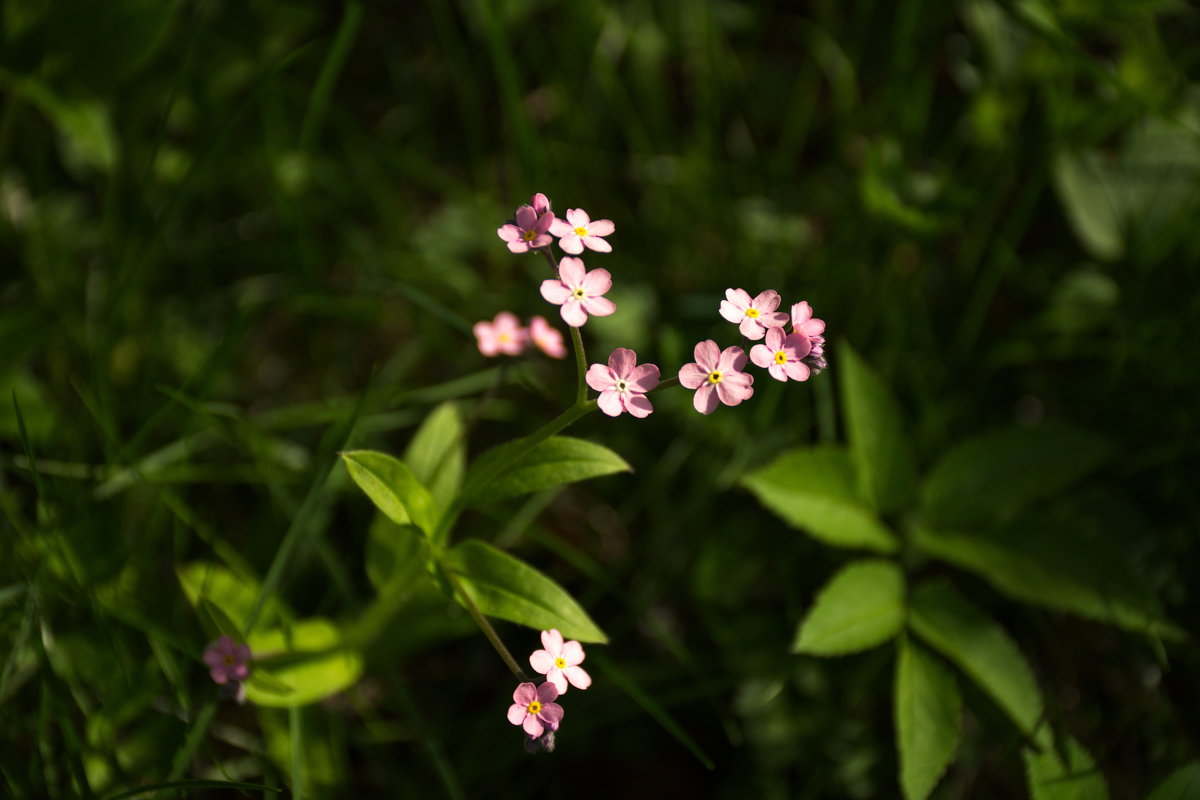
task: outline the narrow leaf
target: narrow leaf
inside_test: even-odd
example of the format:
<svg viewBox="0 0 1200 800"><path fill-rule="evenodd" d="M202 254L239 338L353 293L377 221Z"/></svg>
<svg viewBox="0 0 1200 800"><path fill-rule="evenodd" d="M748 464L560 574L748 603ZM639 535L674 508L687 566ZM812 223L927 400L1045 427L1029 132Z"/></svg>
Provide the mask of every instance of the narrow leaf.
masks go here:
<svg viewBox="0 0 1200 800"><path fill-rule="evenodd" d="M418 480L427 487L436 506L443 509L449 506L461 486L466 463L465 428L458 406L450 401L440 405L431 412L417 431L404 454L404 461Z"/></svg>
<svg viewBox="0 0 1200 800"><path fill-rule="evenodd" d="M898 510L906 504L913 492L916 468L903 428L901 412L888 386L845 341L839 348L839 370L843 413L860 494L873 508L884 513Z"/></svg>
<svg viewBox="0 0 1200 800"><path fill-rule="evenodd" d="M1153 791L1148 800L1200 800L1200 761L1193 761L1176 770Z"/></svg>
<svg viewBox="0 0 1200 800"><path fill-rule="evenodd" d="M599 444L571 437L555 436L547 439L513 458L526 444L522 439L499 446L482 455L469 471L463 494L467 504L478 504L534 492L564 484L624 471L631 471L629 464L615 452Z"/></svg>
<svg viewBox="0 0 1200 800"><path fill-rule="evenodd" d="M1027 747L1023 751L1029 788L1033 800L1107 800L1109 794L1106 780L1095 764L1091 756L1072 736L1065 741L1064 753L1060 754L1054 747L1043 747L1039 753Z"/></svg>
<svg viewBox="0 0 1200 800"><path fill-rule="evenodd" d="M902 637L899 644L895 683L895 721L900 772L900 782L906 800L926 800L953 759L961 738L961 697L954 674L934 656L914 642Z"/></svg>
<svg viewBox="0 0 1200 800"><path fill-rule="evenodd" d="M878 519L877 515L857 498L854 487L853 467L844 448L832 446L788 450L765 467L743 477L740 483L754 494L762 504L792 526L806 531L815 538L833 546L868 549L888 553L897 550L897 540L890 530Z"/></svg>
<svg viewBox="0 0 1200 800"><path fill-rule="evenodd" d="M909 621L914 632L958 667L992 698L1023 733L1041 743L1048 742L1045 728L1041 727L1043 712L1042 696L1026 660L1004 630L949 585L942 583L927 583L918 588L910 598Z"/></svg>
<svg viewBox="0 0 1200 800"><path fill-rule="evenodd" d="M345 689L354 684L362 672L362 661L357 653L339 648L341 636L337 627L327 619L311 618L285 627L252 633L248 640L254 659L250 678L245 684L247 700L262 706L279 707L293 707L313 702Z"/></svg>
<svg viewBox="0 0 1200 800"><path fill-rule="evenodd" d="M894 563L880 560L854 562L837 573L821 591L799 628L792 648L793 652L824 656L840 655L865 650L887 641L903 628L905 614L903 573Z"/></svg>
<svg viewBox="0 0 1200 800"><path fill-rule="evenodd" d="M342 453L342 457L352 478L378 508L396 523L401 524L412 522L427 533L431 533L436 523L436 514L433 502L427 490L404 463L389 455L373 451L354 451Z"/></svg>
<svg viewBox="0 0 1200 800"><path fill-rule="evenodd" d="M458 544L447 553L446 565L458 575L467 593L483 614L521 624L540 630L556 628L567 638L584 642L607 643L607 637L572 597L559 585L536 569L480 540L469 539Z"/></svg>

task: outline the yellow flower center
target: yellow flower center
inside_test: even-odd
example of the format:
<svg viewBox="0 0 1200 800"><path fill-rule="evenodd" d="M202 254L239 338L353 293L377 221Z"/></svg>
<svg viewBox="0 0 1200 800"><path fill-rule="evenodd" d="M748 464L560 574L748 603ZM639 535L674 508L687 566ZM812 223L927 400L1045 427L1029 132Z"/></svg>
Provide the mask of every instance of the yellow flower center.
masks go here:
<svg viewBox="0 0 1200 800"><path fill-rule="evenodd" d="M787 361L787 356L785 352L781 350L776 352L774 359L775 363L781 365L785 364Z"/></svg>
<svg viewBox="0 0 1200 800"><path fill-rule="evenodd" d="M710 372L707 379L710 383L715 384L719 383L722 379L722 372L713 370L715 371Z"/></svg>
<svg viewBox="0 0 1200 800"><path fill-rule="evenodd" d="M523 240L527 242L532 241L537 235L535 230L530 229L524 231L522 235Z"/></svg>
<svg viewBox="0 0 1200 800"><path fill-rule="evenodd" d="M574 229L574 233L580 236L584 236L588 235L588 230L584 227L577 227Z"/></svg>
<svg viewBox="0 0 1200 800"><path fill-rule="evenodd" d="M537 715L541 711L542 705L540 702L535 700L529 703L527 707L528 714Z"/></svg>
<svg viewBox="0 0 1200 800"><path fill-rule="evenodd" d="M555 659L555 667L559 669L564 669L567 665L565 659L561 657Z"/></svg>
<svg viewBox="0 0 1200 800"><path fill-rule="evenodd" d="M497 338L498 342L503 343L507 343L511 341L511 336L507 333L498 333Z"/></svg>
<svg viewBox="0 0 1200 800"><path fill-rule="evenodd" d="M574 297L578 299L582 299L586 296L586 292L580 287L575 289L572 293Z"/></svg>
<svg viewBox="0 0 1200 800"><path fill-rule="evenodd" d="M758 309L752 308L748 308L745 313L745 316L753 319L759 317L760 313Z"/></svg>

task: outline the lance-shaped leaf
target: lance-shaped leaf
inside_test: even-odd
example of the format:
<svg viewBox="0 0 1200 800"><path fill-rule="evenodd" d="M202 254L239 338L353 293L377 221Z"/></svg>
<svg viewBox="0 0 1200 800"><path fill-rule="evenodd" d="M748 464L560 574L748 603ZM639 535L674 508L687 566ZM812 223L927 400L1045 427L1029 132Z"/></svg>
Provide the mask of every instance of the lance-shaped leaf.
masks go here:
<svg viewBox="0 0 1200 800"><path fill-rule="evenodd" d="M821 591L799 628L792 648L793 652L824 656L842 655L868 649L887 641L903 628L905 615L903 574L895 564L880 560L854 562L837 573Z"/></svg>
<svg viewBox="0 0 1200 800"><path fill-rule="evenodd" d="M865 548L887 553L897 550L897 539L872 510L857 498L854 486L853 466L844 448L832 446L788 450L765 467L744 476L739 482L756 496L760 502L790 525L805 530L815 538L834 546L852 548Z"/></svg>
<svg viewBox="0 0 1200 800"><path fill-rule="evenodd" d="M923 640L960 668L973 681L990 696L1024 734L1043 745L1049 741L1046 729L1042 724L1043 700L1029 665L1015 644L1002 628L950 586L943 583L927 583L918 588L909 599L909 620L912 630Z"/></svg>
<svg viewBox="0 0 1200 800"><path fill-rule="evenodd" d="M431 412L417 431L404 454L404 461L410 468L413 474L428 490L436 506L442 509L448 508L461 486L466 464L465 427L457 406L450 401L440 405Z"/></svg>
<svg viewBox="0 0 1200 800"><path fill-rule="evenodd" d="M274 707L293 707L314 702L351 686L362 673L362 659L356 652L340 648L341 636L337 627L327 619L311 618L283 627L252 633L248 641L253 657L250 678L245 682L246 699L260 705Z"/></svg>
<svg viewBox="0 0 1200 800"><path fill-rule="evenodd" d="M432 499L426 489L403 462L387 454L374 451L353 451L342 453L342 457L352 478L382 512L398 524L414 523L428 534L434 530L437 515Z"/></svg>
<svg viewBox="0 0 1200 800"><path fill-rule="evenodd" d="M903 637L899 643L895 682L895 722L899 764L900 784L907 800L926 800L953 759L961 737L961 696L953 673L934 656L913 641Z"/></svg>
<svg viewBox="0 0 1200 800"><path fill-rule="evenodd" d="M915 483L916 467L903 427L901 412L888 386L847 343L842 342L838 350L838 369L843 412L860 495L876 510L886 513L903 508L912 495Z"/></svg>
<svg viewBox="0 0 1200 800"><path fill-rule="evenodd" d="M1107 800L1109 794L1106 779L1096 766L1092 757L1072 736L1065 740L1061 753L1053 746L1042 747L1039 753L1028 747L1023 750L1029 788L1032 800Z"/></svg>
<svg viewBox="0 0 1200 800"><path fill-rule="evenodd" d="M930 524L937 526L973 525L1011 519L1029 505L1041 499L1056 496L1104 463L1112 454L1112 447L1102 439L1063 425L1045 425L1035 428L1009 428L966 440L948 451L927 476L922 489L921 506Z"/></svg>
<svg viewBox="0 0 1200 800"><path fill-rule="evenodd" d="M584 642L607 643L607 637L565 589L530 565L480 540L468 539L451 548L446 555L445 565L456 575L471 599L483 614L521 624L540 630L556 628L567 638Z"/></svg>
<svg viewBox="0 0 1200 800"><path fill-rule="evenodd" d="M570 437L557 436L548 438L526 450L527 444L523 439L501 445L482 455L470 468L463 493L466 504L478 504L534 492L560 485L623 471L631 471L629 464L615 452L599 444Z"/></svg>

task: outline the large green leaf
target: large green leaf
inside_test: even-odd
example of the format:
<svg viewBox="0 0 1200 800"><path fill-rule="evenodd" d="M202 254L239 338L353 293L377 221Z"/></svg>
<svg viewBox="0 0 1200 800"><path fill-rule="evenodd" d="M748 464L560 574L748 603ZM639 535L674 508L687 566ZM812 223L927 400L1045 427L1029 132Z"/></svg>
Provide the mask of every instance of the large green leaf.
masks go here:
<svg viewBox="0 0 1200 800"><path fill-rule="evenodd" d="M356 682L362 671L362 660L356 652L338 648L341 642L340 631L331 621L313 617L284 627L251 633L248 641L254 660L250 677L245 684L246 699L259 705L275 707L292 707L311 703L347 688Z"/></svg>
<svg viewBox="0 0 1200 800"><path fill-rule="evenodd" d="M860 494L874 508L883 513L899 510L908 502L915 486L916 466L905 435L900 410L888 386L847 343L842 342L838 350L838 359L843 413Z"/></svg>
<svg viewBox="0 0 1200 800"><path fill-rule="evenodd" d="M365 568L371 584L378 590L389 584L409 584L426 569L429 556L429 545L416 527L411 525L398 525L385 515L379 513L373 521L368 531L365 558Z"/></svg>
<svg viewBox="0 0 1200 800"><path fill-rule="evenodd" d="M1072 736L1066 740L1061 754L1052 746L1042 747L1039 753L1028 747L1023 750L1029 788L1033 800L1106 800L1109 796L1107 782L1090 755Z"/></svg>
<svg viewBox="0 0 1200 800"><path fill-rule="evenodd" d="M1112 454L1112 447L1100 438L1063 425L1045 425L1035 428L1008 428L969 439L949 450L928 475L922 488L921 508L932 524L948 526L984 523L1011 518L1035 501L1057 495L1103 464Z"/></svg>
<svg viewBox="0 0 1200 800"><path fill-rule="evenodd" d="M895 682L895 722L899 764L900 784L907 800L923 800L928 797L953 759L961 737L961 696L953 673L934 656L914 642L902 637L899 643Z"/></svg>
<svg viewBox="0 0 1200 800"><path fill-rule="evenodd" d="M1003 629L949 585L939 582L923 584L910 596L909 613L910 626L917 635L956 665L994 700L1023 733L1041 744L1050 741L1042 724L1043 700L1029 665L1015 644Z"/></svg>
<svg viewBox="0 0 1200 800"><path fill-rule="evenodd" d="M1094 536L1087 536L1075 526L1058 524L1039 518L1027 518L1005 528L984 530L971 534L915 528L912 542L930 555L981 575L1000 590L1016 599L1076 614L1133 631L1166 638L1183 639L1183 631L1163 617L1157 601L1130 568L1129 560Z"/></svg>
<svg viewBox="0 0 1200 800"><path fill-rule="evenodd" d="M536 569L480 540L469 539L458 544L447 553L446 566L456 574L469 596L483 614L529 626L541 630L556 628L567 638L586 642L607 643L607 637L572 597L559 585Z"/></svg>
<svg viewBox="0 0 1200 800"><path fill-rule="evenodd" d="M225 567L214 563L197 561L176 567L177 576L191 605L199 610L203 601L214 606L237 627L238 631L244 631L246 622L257 600L260 590L258 582L244 576L237 575ZM269 624L277 616L279 609L278 600L268 599L263 608L257 624ZM219 629L224 627L219 617L214 621Z"/></svg>
<svg viewBox="0 0 1200 800"><path fill-rule="evenodd" d="M427 490L404 463L389 455L374 451L353 451L342 453L342 457L352 478L382 512L398 524L414 523L427 533L432 533L436 524L437 514L432 500Z"/></svg>
<svg viewBox="0 0 1200 800"><path fill-rule="evenodd" d="M788 450L765 467L744 476L739 482L751 491L761 503L792 526L806 530L815 538L833 546L870 549L882 552L894 552L898 544L893 534L855 495L853 469L845 449L836 445Z"/></svg>
<svg viewBox="0 0 1200 800"><path fill-rule="evenodd" d="M441 509L449 507L461 485L466 463L465 428L458 406L450 401L440 405L431 412L419 428L404 454L404 461L418 480L427 487L436 506Z"/></svg>
<svg viewBox="0 0 1200 800"><path fill-rule="evenodd" d="M1155 789L1147 800L1200 800L1200 761L1193 761L1176 770Z"/></svg>
<svg viewBox="0 0 1200 800"><path fill-rule="evenodd" d="M903 628L905 615L903 572L894 563L880 560L854 562L837 573L818 594L814 604L800 625L792 648L793 652L829 656L856 652L876 646L890 639Z"/></svg>
<svg viewBox="0 0 1200 800"><path fill-rule="evenodd" d="M468 504L477 504L534 492L560 485L632 469L627 462L613 451L601 445L572 437L555 436L538 443L526 452L519 453L527 444L522 440L506 443L487 452L474 463L469 471L463 493Z"/></svg>

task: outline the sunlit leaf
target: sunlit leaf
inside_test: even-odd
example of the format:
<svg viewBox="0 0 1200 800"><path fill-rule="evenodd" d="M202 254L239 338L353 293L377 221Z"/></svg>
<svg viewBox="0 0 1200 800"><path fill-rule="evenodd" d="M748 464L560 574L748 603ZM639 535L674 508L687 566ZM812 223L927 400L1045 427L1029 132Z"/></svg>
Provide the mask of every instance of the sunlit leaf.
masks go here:
<svg viewBox="0 0 1200 800"><path fill-rule="evenodd" d="M521 624L540 630L556 628L567 638L585 642L606 643L607 637L572 597L559 585L536 569L480 540L468 539L453 547L447 554L446 564L458 577L468 594L483 614Z"/></svg>
<svg viewBox="0 0 1200 800"><path fill-rule="evenodd" d="M793 652L829 656L856 652L876 646L888 640L903 628L905 613L903 573L894 563L880 560L853 562L836 574L820 592L801 624L792 647Z"/></svg>
<svg viewBox="0 0 1200 800"><path fill-rule="evenodd" d="M1111 167L1103 162L1096 152L1061 152L1054 161L1054 176L1055 186L1071 227L1083 245L1095 258L1107 261L1116 260L1123 255L1125 246L1122 222L1123 210L1121 200L1116 189Z"/></svg>
<svg viewBox="0 0 1200 800"><path fill-rule="evenodd" d="M1023 751L1029 788L1033 800L1106 800L1109 796L1107 782L1090 755L1072 736L1065 741L1064 753L1060 754L1056 748L1051 746L1043 747L1040 753L1027 747Z"/></svg>
<svg viewBox="0 0 1200 800"><path fill-rule="evenodd" d="M441 509L447 508L461 486L466 462L465 429L461 414L456 404L448 401L435 408L428 416L417 431L404 454L404 462L408 465L416 479L426 486L436 506Z"/></svg>
<svg viewBox="0 0 1200 800"><path fill-rule="evenodd" d="M871 509L858 500L854 488L853 467L844 448L832 446L788 450L765 467L744 476L739 482L751 491L761 503L791 525L806 531L815 538L833 546L870 549L882 552L892 552L898 547L896 538Z"/></svg>
<svg viewBox="0 0 1200 800"><path fill-rule="evenodd" d="M199 561L180 566L175 570L190 604L198 608L202 599L219 609L240 630L244 630L248 618L257 600L260 589L257 581L234 573L225 567L212 563ZM278 601L269 598L262 610L259 623L270 624L278 613ZM213 622L220 627L219 621Z"/></svg>
<svg viewBox="0 0 1200 800"><path fill-rule="evenodd" d="M528 451L514 458L514 454L526 445L522 439L502 445L487 452L471 465L463 493L469 504L478 504L534 492L564 484L624 471L630 471L631 467L622 457L606 447L589 441L563 436L555 436L542 441Z"/></svg>
<svg viewBox="0 0 1200 800"><path fill-rule="evenodd" d="M362 671L362 661L358 653L338 648L341 642L340 631L331 621L313 617L284 627L252 632L248 640L254 660L250 679L245 683L247 700L263 706L290 707L311 703L347 688L356 682Z"/></svg>
<svg viewBox="0 0 1200 800"><path fill-rule="evenodd" d="M353 480L390 519L398 524L414 523L427 533L431 533L436 523L436 511L432 500L427 490L404 463L389 455L374 451L353 451L342 453L342 457Z"/></svg>
<svg viewBox="0 0 1200 800"><path fill-rule="evenodd" d="M961 697L954 674L934 656L912 641L902 637L899 643L895 682L895 721L901 786L907 800L923 800L928 797L953 759L961 737Z"/></svg>

